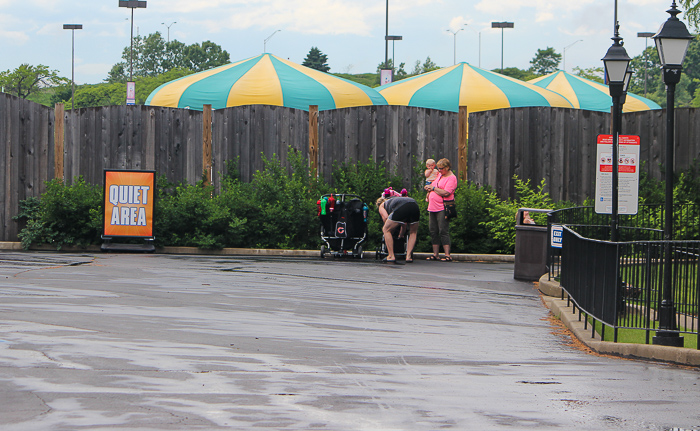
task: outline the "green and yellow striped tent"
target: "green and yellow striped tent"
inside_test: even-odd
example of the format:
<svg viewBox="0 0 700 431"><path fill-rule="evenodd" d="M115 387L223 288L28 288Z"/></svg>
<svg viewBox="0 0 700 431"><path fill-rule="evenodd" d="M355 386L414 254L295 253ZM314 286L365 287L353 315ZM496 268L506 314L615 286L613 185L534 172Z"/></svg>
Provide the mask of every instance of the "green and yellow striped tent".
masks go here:
<svg viewBox="0 0 700 431"><path fill-rule="evenodd" d="M430 72L382 86L378 91L390 105L412 106L458 112L460 106L466 106L469 112L475 112L514 107L544 106L572 108L571 104L561 95L528 83L493 72L472 66L466 63L459 64Z"/></svg>
<svg viewBox="0 0 700 431"><path fill-rule="evenodd" d="M186 76L162 85L153 91L146 100L146 105L184 108L201 110L205 104L211 104L213 109L245 105L273 105L308 110L310 105L318 105L319 110L325 110L349 107L373 105L387 105L385 100L375 89L356 83L267 54L262 55Z"/></svg>
<svg viewBox="0 0 700 431"><path fill-rule="evenodd" d="M561 70L554 73L528 81L530 83L540 87L548 89L562 95L572 104L574 108L588 110L606 112L610 112L612 104L612 99L609 93L609 87L603 84L574 75ZM623 112L632 112L648 110L661 109L660 106L651 100L628 92L623 108Z"/></svg>

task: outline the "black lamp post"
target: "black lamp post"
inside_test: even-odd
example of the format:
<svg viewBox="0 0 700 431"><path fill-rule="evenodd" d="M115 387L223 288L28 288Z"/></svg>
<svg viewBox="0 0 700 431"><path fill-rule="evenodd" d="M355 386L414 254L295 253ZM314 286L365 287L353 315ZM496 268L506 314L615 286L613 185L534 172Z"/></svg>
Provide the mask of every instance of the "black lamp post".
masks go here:
<svg viewBox="0 0 700 431"><path fill-rule="evenodd" d="M626 88L632 73L628 74L628 67L631 60L623 46L622 39L619 35L619 25L616 21L613 43L602 60L604 63L606 80L609 86L609 91L612 98L612 121L613 149L612 160L613 164L612 171L612 203L611 226L611 241L616 242L618 238L618 179L619 151L618 146L621 127L622 98L626 93Z"/></svg>
<svg viewBox="0 0 700 431"><path fill-rule="evenodd" d="M654 344L683 347L683 337L679 336L676 325L672 286L672 248L670 242L673 238L673 211L674 121L675 88L681 77L682 65L689 44L693 37L688 31L685 25L676 17L681 11L677 9L675 0L673 0L671 7L667 12L671 15L654 36L663 71L663 78L667 88L666 126L665 207L664 222L665 256L663 292L659 315L659 329L653 340Z"/></svg>

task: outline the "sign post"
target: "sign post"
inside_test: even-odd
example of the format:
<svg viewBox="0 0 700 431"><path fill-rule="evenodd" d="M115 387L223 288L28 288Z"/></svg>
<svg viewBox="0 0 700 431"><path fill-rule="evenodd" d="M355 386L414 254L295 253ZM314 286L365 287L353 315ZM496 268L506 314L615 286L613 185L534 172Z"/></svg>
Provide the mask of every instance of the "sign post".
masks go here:
<svg viewBox="0 0 700 431"><path fill-rule="evenodd" d="M155 171L113 170L104 170L104 213L103 222L104 226L102 238L104 241L101 250L145 251L150 252L156 251L153 244L153 222L155 187ZM146 242L143 244L116 244L111 242L113 238L141 238Z"/></svg>

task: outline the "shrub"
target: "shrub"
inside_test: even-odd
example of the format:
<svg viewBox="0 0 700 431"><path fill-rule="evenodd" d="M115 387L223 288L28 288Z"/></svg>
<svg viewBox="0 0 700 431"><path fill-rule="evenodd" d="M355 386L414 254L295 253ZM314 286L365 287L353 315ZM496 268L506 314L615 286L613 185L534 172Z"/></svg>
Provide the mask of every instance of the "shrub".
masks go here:
<svg viewBox="0 0 700 431"><path fill-rule="evenodd" d="M220 206L217 199L212 198L213 186L203 186L202 181L194 185L176 185L170 192L161 181L154 207L154 233L156 244L160 246L166 245L175 246L192 246L207 249L219 249L224 247L230 220L228 209Z"/></svg>
<svg viewBox="0 0 700 431"><path fill-rule="evenodd" d="M34 199L29 199L22 202L20 214L15 219L26 221L26 227L22 229L19 235L22 245L27 250L31 244L53 244L59 251L63 245L74 245L83 246L96 243L100 240L104 202L101 186L87 184L82 177L78 177L72 186L66 186L62 180L55 179L46 183L47 189L38 201Z"/></svg>
<svg viewBox="0 0 700 431"><path fill-rule="evenodd" d="M380 245L382 223L374 202L387 186L398 190L410 187L409 195L418 201L422 219L415 251L431 251L425 193L422 187L423 162L414 159L415 181L411 184L405 184L381 162L334 164L332 187L320 178L311 175L307 162L298 151L290 150L287 156L290 168L284 168L275 155L269 160L264 157L264 168L255 173L250 183L241 182L238 175L238 160L226 161L219 194L201 182L194 185L170 184L164 176L157 177L154 222L154 235L157 246L189 246L211 249L226 247L294 248L313 249L322 245L316 203L320 196L331 192L357 194L370 206L367 241L362 245L365 250L372 250ZM514 177L517 198L502 200L489 188L461 181L455 193L458 216L451 223L452 251L456 253L513 253L515 242L515 215L520 207L561 209L573 205L567 202L554 203L546 192L544 179L535 188L528 182ZM87 184L79 176L70 187L57 180L47 182L47 191L39 198L29 198L20 202L20 213L14 218L24 225L19 236L25 249L34 244L52 244L58 249L65 245L100 244L103 212L103 191L101 186ZM687 171L679 174L674 193L675 203L700 203L700 166L697 162ZM698 213L696 207L675 215L687 225L676 229L678 235L697 238ZM663 182L643 177L639 201L660 199ZM661 226L661 208L656 208L644 222ZM539 224L546 224L545 214L532 214Z"/></svg>
<svg viewBox="0 0 700 431"><path fill-rule="evenodd" d="M487 220L482 223L488 229L494 240L498 242L498 249L499 253L513 254L515 249L515 228L517 209L522 208L555 209L557 208L548 194L544 192L545 184L544 178L535 190L531 189L529 180L525 182L514 176L517 199L508 199L501 201L494 192L488 195L489 206L487 210L489 215ZM546 224L546 214L532 214L533 219L539 224Z"/></svg>

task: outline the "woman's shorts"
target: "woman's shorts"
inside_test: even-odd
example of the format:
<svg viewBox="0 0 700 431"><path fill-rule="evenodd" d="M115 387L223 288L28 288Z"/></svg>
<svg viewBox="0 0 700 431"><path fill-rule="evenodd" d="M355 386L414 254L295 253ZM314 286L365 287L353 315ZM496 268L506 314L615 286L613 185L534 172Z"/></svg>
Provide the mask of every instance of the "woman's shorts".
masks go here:
<svg viewBox="0 0 700 431"><path fill-rule="evenodd" d="M420 210L418 204L414 201L412 202L407 202L403 204L397 208L389 215L388 219L393 221L402 223L411 224L419 222L420 216Z"/></svg>

